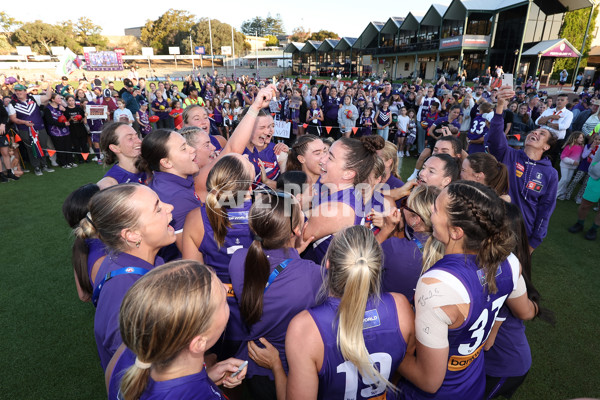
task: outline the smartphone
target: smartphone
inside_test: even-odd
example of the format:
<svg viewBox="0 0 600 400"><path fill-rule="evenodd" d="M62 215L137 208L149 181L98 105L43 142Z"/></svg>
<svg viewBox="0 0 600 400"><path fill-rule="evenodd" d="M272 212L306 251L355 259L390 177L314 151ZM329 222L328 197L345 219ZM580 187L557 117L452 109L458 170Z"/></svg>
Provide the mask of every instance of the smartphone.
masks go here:
<svg viewBox="0 0 600 400"><path fill-rule="evenodd" d="M237 376L248 364L248 361L244 361L239 367L238 370L231 375L232 378Z"/></svg>
<svg viewBox="0 0 600 400"><path fill-rule="evenodd" d="M511 88L512 90L513 86L513 74L508 74L506 73L502 75L502 86L504 86L509 85Z"/></svg>

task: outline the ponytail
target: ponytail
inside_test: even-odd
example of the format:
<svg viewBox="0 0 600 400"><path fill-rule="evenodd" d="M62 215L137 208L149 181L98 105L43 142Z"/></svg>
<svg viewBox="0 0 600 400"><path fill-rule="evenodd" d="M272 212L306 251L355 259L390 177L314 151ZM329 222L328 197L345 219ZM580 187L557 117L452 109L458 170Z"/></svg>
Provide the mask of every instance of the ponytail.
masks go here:
<svg viewBox="0 0 600 400"><path fill-rule="evenodd" d="M302 224L300 205L291 197L281 198L273 194L262 194L255 201L249 212L249 226L254 235L254 240L248 250L245 261L243 289L240 302L240 313L248 327L259 321L262 316L263 308L264 291L270 275L271 265L263 249L280 249L286 247L292 236L292 231ZM288 217L288 212L292 212L292 218Z"/></svg>
<svg viewBox="0 0 600 400"><path fill-rule="evenodd" d="M364 315L369 296L370 282L370 273L366 258L360 256L356 261L354 265L349 267L345 289L341 297L338 312L339 325L337 331L337 343L344 359L351 362L355 365L362 376L367 376L374 381L380 378L379 374L370 362L363 335L363 325Z"/></svg>
<svg viewBox="0 0 600 400"><path fill-rule="evenodd" d="M262 245L262 239L256 236L248 250L245 262L245 268L243 288L240 304L240 312L246 324L250 326L259 321L262 315L263 309L263 298L264 291L270 272L270 263L264 252Z"/></svg>
<svg viewBox="0 0 600 400"><path fill-rule="evenodd" d="M143 369L134 364L134 365L129 368L123 376L120 387L120 391L122 394L124 400L138 400L145 390L150 376L150 369Z"/></svg>
<svg viewBox="0 0 600 400"><path fill-rule="evenodd" d="M73 231L75 238L72 249L72 263L76 278L82 291L91 298L93 291L93 286L88 271L87 265L89 253L89 248L86 242L86 239L97 237L97 233L93 224L86 216Z"/></svg>
<svg viewBox="0 0 600 400"><path fill-rule="evenodd" d="M226 209L223 208L220 203L222 192L217 189L213 189L207 194L205 206L206 208L206 213L214 233L214 238L220 248L224 245L225 237L228 230L231 226Z"/></svg>
<svg viewBox="0 0 600 400"><path fill-rule="evenodd" d="M363 377L369 377L374 381L384 381L390 389L395 390L394 386L375 369L369 359L369 355L365 345L363 330L363 320L369 298L379 299L380 293L381 267L383 257L381 247L377 242L372 232L364 226L356 224L337 233L331 242L323 262L330 265L324 284L324 288L330 295L340 298L338 310L337 344L345 360L352 362Z"/></svg>
<svg viewBox="0 0 600 400"><path fill-rule="evenodd" d="M214 233L214 238L220 248L223 246L228 229L231 227L225 203L231 205L231 199L239 199L243 197L239 194L248 192L252 180L247 167L243 162L242 156L234 154L228 154L217 161L209 173L206 180L206 184L208 192L206 199L205 210Z"/></svg>

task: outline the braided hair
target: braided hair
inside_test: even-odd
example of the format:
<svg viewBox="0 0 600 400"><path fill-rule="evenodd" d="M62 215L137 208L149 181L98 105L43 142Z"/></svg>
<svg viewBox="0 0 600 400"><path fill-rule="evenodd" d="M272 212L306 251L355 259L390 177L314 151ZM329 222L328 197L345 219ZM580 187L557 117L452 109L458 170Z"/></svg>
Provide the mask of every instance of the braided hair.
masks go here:
<svg viewBox="0 0 600 400"><path fill-rule="evenodd" d="M506 214L503 200L490 188L477 182L467 181L456 181L447 186L447 190L449 198L447 207L447 211L450 225L461 228L465 236L464 246L466 251L474 251L477 255L477 262L480 268L484 270L489 293L496 293L497 289L495 278L500 263L506 259L515 247L515 239L510 230L506 218Z"/></svg>

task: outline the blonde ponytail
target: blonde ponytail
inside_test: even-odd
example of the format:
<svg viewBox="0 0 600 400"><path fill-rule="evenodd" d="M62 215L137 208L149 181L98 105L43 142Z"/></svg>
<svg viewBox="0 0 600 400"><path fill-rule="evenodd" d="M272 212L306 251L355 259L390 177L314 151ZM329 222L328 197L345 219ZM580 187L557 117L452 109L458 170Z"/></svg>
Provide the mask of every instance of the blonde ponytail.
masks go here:
<svg viewBox="0 0 600 400"><path fill-rule="evenodd" d="M332 240L323 263L329 263L329 268L325 283L329 295L341 298L338 310L337 344L344 359L351 362L355 365L362 376L371 378L374 382L383 380L390 389L396 390L395 386L382 376L370 361L363 334L363 322L369 297L379 301L382 258L382 249L372 232L364 226L356 225L345 229L336 234Z"/></svg>

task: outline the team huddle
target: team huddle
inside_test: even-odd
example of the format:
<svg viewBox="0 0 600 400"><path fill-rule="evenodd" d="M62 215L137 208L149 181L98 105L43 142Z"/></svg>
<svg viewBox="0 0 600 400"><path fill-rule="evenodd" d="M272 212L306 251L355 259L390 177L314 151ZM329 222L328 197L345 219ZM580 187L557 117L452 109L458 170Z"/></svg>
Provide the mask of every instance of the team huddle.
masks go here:
<svg viewBox="0 0 600 400"><path fill-rule="evenodd" d="M105 123L98 141L105 165L113 165L97 184L88 184L70 193L62 210L76 237L73 247L73 265L79 298L95 305L94 332L98 352L106 377L108 399L235 399L249 397L255 399L476 399L511 396L525 379L532 362L523 322L537 316L552 319L549 311L539 307L539 294L531 282L531 251L543 241L556 199L557 173L545 156L557 138L547 129L535 129L523 141L523 151L508 146L502 114L515 94L509 86L498 89L496 104L482 103L469 136L469 148L458 135L460 106L448 106L448 117L421 124L436 111L437 104L426 96L427 110L419 110L418 122L401 106L397 145L370 130L387 128L387 107L360 124L360 135L343 121L366 116L352 104L352 95L336 105L337 137L325 133L325 118L316 99L309 99L304 135L299 122L291 125L298 138L289 146L273 141L274 124L272 102L279 88L267 84L252 94L227 140L217 132L205 106L190 104L182 112L181 127L150 130L142 139L129 121ZM398 159L413 148L416 123L429 132L414 178L404 183L398 173Z"/></svg>

